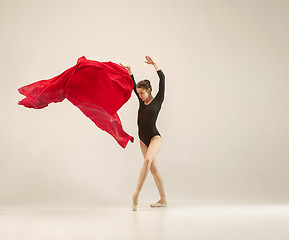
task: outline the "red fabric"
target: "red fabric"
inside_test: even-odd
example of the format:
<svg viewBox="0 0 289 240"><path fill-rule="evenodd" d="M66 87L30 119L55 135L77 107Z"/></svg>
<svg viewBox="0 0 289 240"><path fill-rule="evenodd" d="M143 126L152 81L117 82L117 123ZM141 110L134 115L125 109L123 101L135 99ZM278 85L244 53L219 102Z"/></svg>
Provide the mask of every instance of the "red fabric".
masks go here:
<svg viewBox="0 0 289 240"><path fill-rule="evenodd" d="M101 129L112 135L121 147L125 148L129 140L133 142L134 138L126 133L123 129L117 111L130 99L134 84L127 70L119 65L110 61L108 62L100 62L93 60L89 60L82 56L77 61L76 65L66 70L62 73L50 79L37 81L37 82L24 86L18 89L19 92L27 97L17 103L29 108L42 109L52 102L56 103L62 101L66 98L77 107Z"/></svg>

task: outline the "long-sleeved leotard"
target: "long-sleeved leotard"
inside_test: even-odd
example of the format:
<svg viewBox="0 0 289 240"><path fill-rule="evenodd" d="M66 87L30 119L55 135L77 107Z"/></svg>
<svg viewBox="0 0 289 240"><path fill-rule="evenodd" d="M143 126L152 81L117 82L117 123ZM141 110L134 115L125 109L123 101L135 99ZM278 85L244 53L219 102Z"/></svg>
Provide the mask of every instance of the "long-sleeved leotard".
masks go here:
<svg viewBox="0 0 289 240"><path fill-rule="evenodd" d="M136 90L136 82L135 82L133 74L130 75L134 83L134 91L137 96L139 100L139 106L137 123L138 125L138 134L141 141L147 146L149 146L149 145L151 138L157 135L162 136L159 132L156 127L156 122L162 103L164 99L165 83L165 76L161 69L157 71L160 80L159 83L159 90L157 94L153 100L148 105L144 104L144 102L139 96Z"/></svg>

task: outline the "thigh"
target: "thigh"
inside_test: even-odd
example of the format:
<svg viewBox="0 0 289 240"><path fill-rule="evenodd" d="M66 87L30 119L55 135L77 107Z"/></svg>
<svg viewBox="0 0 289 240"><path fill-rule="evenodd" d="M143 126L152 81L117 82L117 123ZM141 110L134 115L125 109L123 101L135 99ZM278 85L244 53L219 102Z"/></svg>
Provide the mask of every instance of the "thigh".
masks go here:
<svg viewBox="0 0 289 240"><path fill-rule="evenodd" d="M140 145L143 156L144 157L145 157L148 147L140 140Z"/></svg>
<svg viewBox="0 0 289 240"><path fill-rule="evenodd" d="M156 157L156 156L160 149L162 145L162 138L158 135L156 136L154 136L151 140L146 152L145 159L150 160L152 162Z"/></svg>
<svg viewBox="0 0 289 240"><path fill-rule="evenodd" d="M148 147L140 140L140 145L143 156L145 159L145 156L147 152ZM151 164L150 169L152 173L157 171L156 158L156 157L152 160Z"/></svg>

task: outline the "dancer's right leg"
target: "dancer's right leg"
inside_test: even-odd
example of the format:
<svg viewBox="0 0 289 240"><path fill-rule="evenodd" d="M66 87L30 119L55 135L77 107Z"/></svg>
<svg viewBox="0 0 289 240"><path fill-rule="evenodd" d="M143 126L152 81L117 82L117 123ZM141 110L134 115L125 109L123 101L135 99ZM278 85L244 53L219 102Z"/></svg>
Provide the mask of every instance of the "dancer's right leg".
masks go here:
<svg viewBox="0 0 289 240"><path fill-rule="evenodd" d="M136 211L138 202L138 198L140 191L141 190L137 188L135 193L134 193L132 197L133 201L133 203L132 207L134 211ZM145 157L148 147L140 140L140 145L143 156L144 157ZM144 174L144 169L142 168L140 173L139 178L142 178Z"/></svg>
<svg viewBox="0 0 289 240"><path fill-rule="evenodd" d="M165 194L163 181L159 172L157 168L156 161L156 157L155 157L152 162L150 166L150 170L152 174L157 187L160 195L160 199L157 203L163 204L167 204L166 198ZM147 152L148 148L140 139L140 145L143 156L144 158ZM134 194L136 201L139 193L139 191ZM154 204L151 204L152 207L160 204L152 203Z"/></svg>
<svg viewBox="0 0 289 240"><path fill-rule="evenodd" d="M151 174L152 174L156 185L158 189L160 196L160 200L157 202L160 203L166 203L166 198L165 194L163 181L161 176L157 168L156 159L156 157L152 162L150 168ZM144 158L147 152L148 147L140 140L140 145L143 156Z"/></svg>
<svg viewBox="0 0 289 240"><path fill-rule="evenodd" d="M151 139L149 147L145 148L142 147L142 145L141 145L143 153L145 152L144 157L144 161L143 166L140 172L137 186L136 191L133 195L132 200L133 198L133 205L132 207L135 212L137 206L138 200L138 196L141 190L145 180L147 176L150 169L152 163L156 156L159 151L162 144L162 139L160 136L156 136ZM142 144L144 143L142 143L140 139L141 144Z"/></svg>

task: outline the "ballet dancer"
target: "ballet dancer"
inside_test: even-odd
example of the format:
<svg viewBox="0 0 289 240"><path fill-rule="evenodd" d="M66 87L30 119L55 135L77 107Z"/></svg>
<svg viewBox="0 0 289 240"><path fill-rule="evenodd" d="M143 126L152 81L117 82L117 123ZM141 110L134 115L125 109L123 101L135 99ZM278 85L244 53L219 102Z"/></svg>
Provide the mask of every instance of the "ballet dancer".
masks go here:
<svg viewBox="0 0 289 240"><path fill-rule="evenodd" d="M160 149L162 145L162 139L161 135L157 129L155 124L164 99L165 81L165 76L161 69L157 65L149 56L146 56L146 60L145 63L153 65L156 70L160 80L159 83L159 91L155 97L151 96L152 88L149 80L146 79L141 81L136 84L130 66L125 66L120 63L121 66L127 69L134 83L134 91L139 100L138 121L137 119L138 127L138 135L140 139L140 145L142 153L144 158L144 162L141 170L139 176L137 187L135 192L132 197L133 202L132 206L132 210L136 211L137 207L139 194L141 190L149 171L152 174L160 195L160 201L150 204L151 207L167 207L167 202L165 194L163 181L159 172L157 168L156 161L156 156Z"/></svg>

